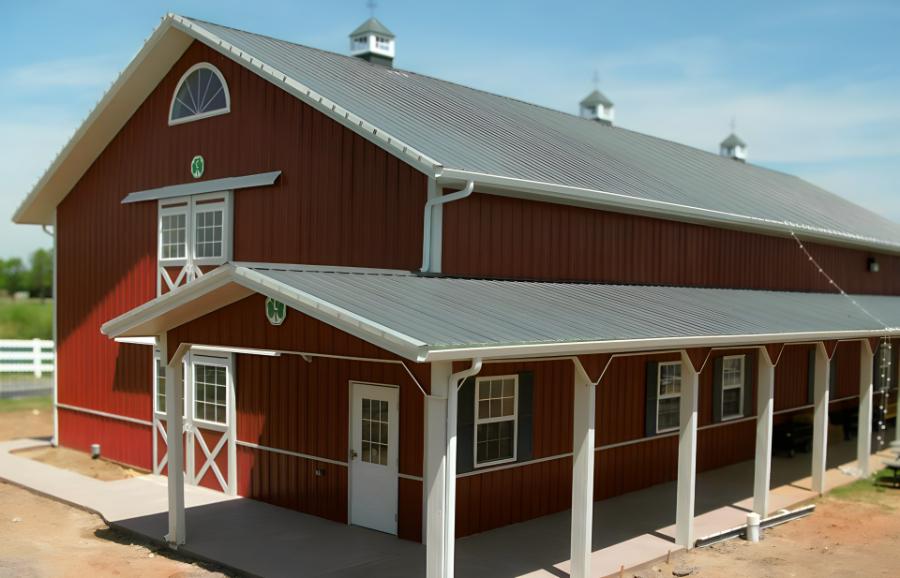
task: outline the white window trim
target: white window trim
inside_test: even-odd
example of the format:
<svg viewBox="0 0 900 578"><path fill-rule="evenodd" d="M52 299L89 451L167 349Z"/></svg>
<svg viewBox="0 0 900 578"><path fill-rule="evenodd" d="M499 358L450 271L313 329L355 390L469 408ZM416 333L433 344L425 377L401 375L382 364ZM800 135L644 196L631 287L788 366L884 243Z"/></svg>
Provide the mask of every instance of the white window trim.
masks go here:
<svg viewBox="0 0 900 578"><path fill-rule="evenodd" d="M207 62L201 62L190 67L182 76L179 80L172 94L168 115L168 125L172 126L230 113L230 91L224 77L217 67ZM187 78L195 71L201 69L208 69L216 75L222 84L226 103L225 108L193 115L173 120L172 116L177 95L181 87Z"/></svg>
<svg viewBox="0 0 900 578"><path fill-rule="evenodd" d="M746 355L730 355L722 357L722 372L721 377L722 394L720 397L720 422L728 421L745 417L744 398L744 385L746 378ZM741 379L739 385L734 385L726 386L725 381L725 361L731 359L741 359ZM740 389L739 402L739 413L735 414L725 415L724 410L724 403L725 399L724 392L727 390Z"/></svg>
<svg viewBox="0 0 900 578"><path fill-rule="evenodd" d="M516 374L504 375L484 376L476 378L474 394L474 414L473 437L473 467L477 469L509 463L515 462L517 458L518 416L518 394L519 376ZM488 461L481 463L478 462L477 454L478 436L478 425L482 424L491 423L504 422L505 421L513 421L513 448L512 457L508 458ZM505 379L513 379L514 385L513 412L512 416L506 416L494 418L478 418L478 396L480 385L483 381L503 380Z"/></svg>
<svg viewBox="0 0 900 578"><path fill-rule="evenodd" d="M232 260L233 214L233 192L229 190L217 192L159 200L158 205L157 232L157 258L160 266L170 267L183 266L189 264L201 266L208 265L220 265ZM195 213L210 209L223 210L222 256L199 258L195 256L196 249L195 244ZM185 239L185 258L162 258L162 216L184 214L186 226ZM222 199L221 202L204 204L204 202L214 199Z"/></svg>
<svg viewBox="0 0 900 578"><path fill-rule="evenodd" d="M681 365L681 361L673 361L671 362L659 362L657 365L656 388L656 417L655 421L657 434L670 432L680 430L678 425L669 428L661 429L659 427L659 419L660 399L666 399L681 398L681 390L676 394L660 394L660 387L662 370L663 366L677 366L680 373Z"/></svg>
<svg viewBox="0 0 900 578"><path fill-rule="evenodd" d="M164 420L167 415L167 408L158 408L158 365L161 361L161 356L159 350L154 350L152 366L153 370L153 408L156 415ZM186 416L187 400L186 389L185 384L189 383L183 378L183 400L182 417ZM168 381L166 380L166 398L167 400L170 390Z"/></svg>
<svg viewBox="0 0 900 578"><path fill-rule="evenodd" d="M190 358L189 372L190 380L190 398L191 418L192 422L199 424L206 429L225 432L230 430L232 410L237 408L231 408L232 400L237 398L232 393L234 386L234 357L231 353L224 357L210 355L202 351L198 353L191 353ZM226 374L225 397L226 401L225 408L226 421L221 423L198 418L196 412L195 386L194 382L195 368L197 364L211 366L224 367Z"/></svg>

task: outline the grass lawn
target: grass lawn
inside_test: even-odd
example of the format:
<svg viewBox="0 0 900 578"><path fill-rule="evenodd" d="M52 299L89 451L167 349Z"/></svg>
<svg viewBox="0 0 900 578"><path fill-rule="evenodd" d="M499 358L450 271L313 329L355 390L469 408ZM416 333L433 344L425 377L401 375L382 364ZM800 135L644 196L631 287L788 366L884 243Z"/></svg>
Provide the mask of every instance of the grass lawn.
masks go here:
<svg viewBox="0 0 900 578"><path fill-rule="evenodd" d="M52 300L46 300L43 304L39 300L15 301L3 299L0 302L0 339L30 339L35 338L52 339Z"/></svg>
<svg viewBox="0 0 900 578"><path fill-rule="evenodd" d="M42 397L33 397L4 399L0 399L0 413L23 411L29 411L35 409L43 411L52 409L52 399L49 395Z"/></svg>
<svg viewBox="0 0 900 578"><path fill-rule="evenodd" d="M897 490L890 487L893 474L889 469L883 469L866 479L860 479L850 484L838 487L830 491L829 496L834 499L872 504L891 510L895 509L885 501L889 495L896 495Z"/></svg>

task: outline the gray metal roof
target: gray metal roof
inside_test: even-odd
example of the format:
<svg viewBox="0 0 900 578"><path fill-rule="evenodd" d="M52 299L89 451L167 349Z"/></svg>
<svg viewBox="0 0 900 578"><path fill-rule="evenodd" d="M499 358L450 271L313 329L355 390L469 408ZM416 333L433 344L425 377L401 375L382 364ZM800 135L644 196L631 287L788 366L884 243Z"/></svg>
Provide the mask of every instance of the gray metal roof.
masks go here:
<svg viewBox="0 0 900 578"><path fill-rule="evenodd" d="M410 72L371 65L363 60L201 21L189 21L262 62L288 75L397 139L439 161L445 168L579 188L751 218L876 244L900 246L900 226L845 199L794 176L729 159L691 147L509 98Z"/></svg>
<svg viewBox="0 0 900 578"><path fill-rule="evenodd" d="M509 352L496 352L502 348L526 348L529 354L563 355L565 351L591 352L659 349L665 347L748 345L770 342L852 338L900 333L900 297L876 296L845 296L834 294L648 286L484 280L424 276L403 272L351 269L330 270L314 266L238 263L221 267L185 287L159 297L105 324L102 331L111 336L152 334L167 329L154 322L159 316L169 316L170 327L187 321L177 308L183 306L193 319L248 293L225 292L227 300L219 304L210 294L232 285L283 301L291 307L411 359L432 360L455 350L459 359L468 354L510 356Z"/></svg>
<svg viewBox="0 0 900 578"><path fill-rule="evenodd" d="M395 36L389 29L376 18L371 17L355 29L350 35L352 37L359 35L370 33L378 34L390 38L394 38Z"/></svg>
<svg viewBox="0 0 900 578"><path fill-rule="evenodd" d="M613 105L611 100L598 90L595 89L579 103L583 106L592 106L603 105L608 107Z"/></svg>

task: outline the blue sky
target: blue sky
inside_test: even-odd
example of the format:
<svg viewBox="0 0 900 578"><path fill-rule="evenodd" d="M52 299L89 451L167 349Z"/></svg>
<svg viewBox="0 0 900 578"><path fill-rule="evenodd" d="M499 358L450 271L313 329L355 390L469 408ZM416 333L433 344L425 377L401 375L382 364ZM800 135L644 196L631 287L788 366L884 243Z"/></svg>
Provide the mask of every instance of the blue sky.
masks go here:
<svg viewBox="0 0 900 578"><path fill-rule="evenodd" d="M575 113L578 101L591 90L594 71L599 75L601 89L616 103L616 124L710 150L727 134L732 116L737 118L737 132L749 145L751 162L795 173L900 222L900 3L895 1L758 1L741 5L719 1L468 1L441 2L381 0L375 14L398 35L398 66ZM81 2L38 1L5 3L0 48L5 56L0 69L0 257L27 254L50 241L37 227L12 226L10 218L15 208L122 68L127 64L167 10L339 52L347 52L347 33L369 15L364 1L255 1Z"/></svg>

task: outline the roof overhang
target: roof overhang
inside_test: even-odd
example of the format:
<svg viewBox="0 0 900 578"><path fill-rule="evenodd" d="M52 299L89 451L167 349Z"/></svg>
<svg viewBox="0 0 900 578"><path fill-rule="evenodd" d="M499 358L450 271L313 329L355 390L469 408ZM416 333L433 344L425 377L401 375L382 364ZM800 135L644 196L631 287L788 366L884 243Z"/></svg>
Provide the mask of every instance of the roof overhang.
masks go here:
<svg viewBox="0 0 900 578"><path fill-rule="evenodd" d="M828 340L855 340L900 334L900 328L875 328L757 332L721 334L692 334L613 339L539 340L531 341L494 339L453 344L429 343L405 329L402 323L393 324L390 318L374 319L366 314L365 310L331 298L325 285L318 289L282 281L269 270L287 274L322 273L321 268L285 268L291 266L264 264L227 264L208 273L198 280L167 293L104 324L100 330L106 335L119 340L160 334L256 293L282 301L289 307L409 360L420 362L463 360L475 358L490 359L515 359L538 357L562 357L586 354L662 351L695 347L728 348L765 345L771 343L805 343ZM422 279L412 274L397 271L333 270L326 271L337 281L355 275L354 292L366 284L365 275L389 275L395 277ZM370 304L383 297L392 308L403 302L404 295L384 296L384 287L372 286ZM420 310L406 312L422 327L440 321ZM442 307L440 295L425 291L426 300L434 299L435 309ZM798 294L793 294L789 306L795 306ZM537 316L531 323L541 323ZM836 313L837 318L846 317L841 313Z"/></svg>

